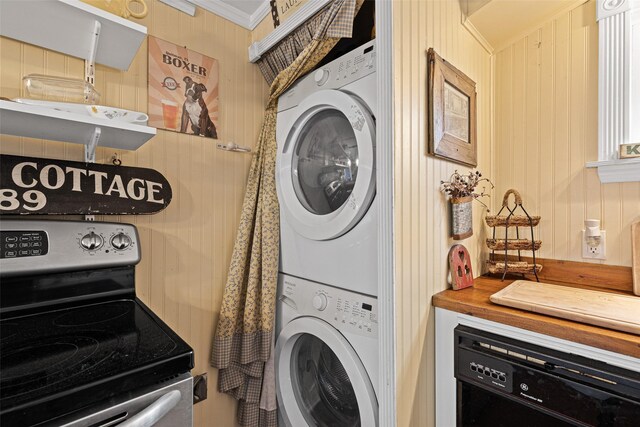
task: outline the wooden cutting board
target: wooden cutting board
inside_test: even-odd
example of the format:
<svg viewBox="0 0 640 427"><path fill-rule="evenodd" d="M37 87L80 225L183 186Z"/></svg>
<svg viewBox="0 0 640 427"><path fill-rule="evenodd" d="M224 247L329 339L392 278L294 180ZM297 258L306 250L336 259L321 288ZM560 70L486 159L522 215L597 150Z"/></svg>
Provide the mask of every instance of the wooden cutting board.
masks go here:
<svg viewBox="0 0 640 427"><path fill-rule="evenodd" d="M632 243L632 269L633 281L634 293L640 297L640 221L634 223L631 227Z"/></svg>
<svg viewBox="0 0 640 427"><path fill-rule="evenodd" d="M518 280L491 296L490 300L495 303L520 309L567 319L640 335L640 298L630 296L549 284Z"/></svg>

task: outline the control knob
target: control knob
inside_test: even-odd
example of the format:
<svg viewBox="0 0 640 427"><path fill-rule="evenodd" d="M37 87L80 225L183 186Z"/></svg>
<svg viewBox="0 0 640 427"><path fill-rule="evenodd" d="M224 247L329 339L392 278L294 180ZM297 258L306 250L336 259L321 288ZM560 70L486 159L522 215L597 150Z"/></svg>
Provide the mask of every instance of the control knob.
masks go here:
<svg viewBox="0 0 640 427"><path fill-rule="evenodd" d="M313 298L312 305L313 303L313 307L319 311L324 311L327 306L327 299L326 295L322 294L316 294Z"/></svg>
<svg viewBox="0 0 640 427"><path fill-rule="evenodd" d="M87 250L96 250L100 248L104 243L104 239L99 235L92 231L82 237L80 243L83 248Z"/></svg>
<svg viewBox="0 0 640 427"><path fill-rule="evenodd" d="M111 238L111 245L117 250L123 250L131 246L132 241L130 237L124 233L120 232Z"/></svg>
<svg viewBox="0 0 640 427"><path fill-rule="evenodd" d="M314 79L317 85L320 86L324 85L327 81L329 77L330 72L326 69L319 69L315 72L314 77Z"/></svg>

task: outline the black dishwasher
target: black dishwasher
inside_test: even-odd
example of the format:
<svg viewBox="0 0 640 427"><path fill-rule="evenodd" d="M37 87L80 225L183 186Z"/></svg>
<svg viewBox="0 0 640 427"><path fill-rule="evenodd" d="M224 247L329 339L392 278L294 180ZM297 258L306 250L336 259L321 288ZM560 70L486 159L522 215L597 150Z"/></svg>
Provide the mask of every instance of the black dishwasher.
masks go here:
<svg viewBox="0 0 640 427"><path fill-rule="evenodd" d="M457 380L457 426L462 427L480 426L493 427L546 427L565 426L640 427L640 373L624 369L601 362L516 340L461 325L455 328L455 376Z"/></svg>

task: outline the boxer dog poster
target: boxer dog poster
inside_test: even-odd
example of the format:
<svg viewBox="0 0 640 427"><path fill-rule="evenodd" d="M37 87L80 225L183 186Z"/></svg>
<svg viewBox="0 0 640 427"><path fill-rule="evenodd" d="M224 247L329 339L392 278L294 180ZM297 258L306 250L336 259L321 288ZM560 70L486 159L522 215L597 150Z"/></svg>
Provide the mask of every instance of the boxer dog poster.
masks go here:
<svg viewBox="0 0 640 427"><path fill-rule="evenodd" d="M155 37L148 36L148 73L149 125L158 128L217 139L219 130L219 64L217 60Z"/></svg>

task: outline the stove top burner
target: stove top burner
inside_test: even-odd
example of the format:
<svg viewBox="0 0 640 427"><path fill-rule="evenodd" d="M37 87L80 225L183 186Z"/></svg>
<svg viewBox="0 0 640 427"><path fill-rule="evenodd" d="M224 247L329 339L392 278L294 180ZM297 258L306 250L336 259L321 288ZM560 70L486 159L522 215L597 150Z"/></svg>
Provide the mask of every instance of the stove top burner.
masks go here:
<svg viewBox="0 0 640 427"><path fill-rule="evenodd" d="M2 343L7 340L11 339L12 337L18 333L18 324L14 323L5 322L0 324L0 343Z"/></svg>
<svg viewBox="0 0 640 427"><path fill-rule="evenodd" d="M80 374L85 370L92 368L101 363L112 355L114 351L108 343L117 339L114 335L97 331L88 336L64 336L47 338L34 344L2 352L0 359L0 365L2 369L2 376L0 380L0 388L3 394L17 396L23 393L36 391L41 388L50 386Z"/></svg>
<svg viewBox="0 0 640 427"><path fill-rule="evenodd" d="M88 400L102 399L126 391L127 387L138 387L149 381L156 381L179 372L187 372L193 365L191 349L139 301L126 299L106 302L0 320L0 329L2 336L0 343L0 418L7 411L17 411L60 396L67 411L69 407L86 405ZM8 418L2 418L2 424L13 425ZM69 393L77 393L72 400Z"/></svg>
<svg viewBox="0 0 640 427"><path fill-rule="evenodd" d="M61 315L52 322L57 326L68 327L82 326L97 325L101 323L112 321L131 312L133 305L117 304L103 305L98 311L92 306L85 308L76 309Z"/></svg>

